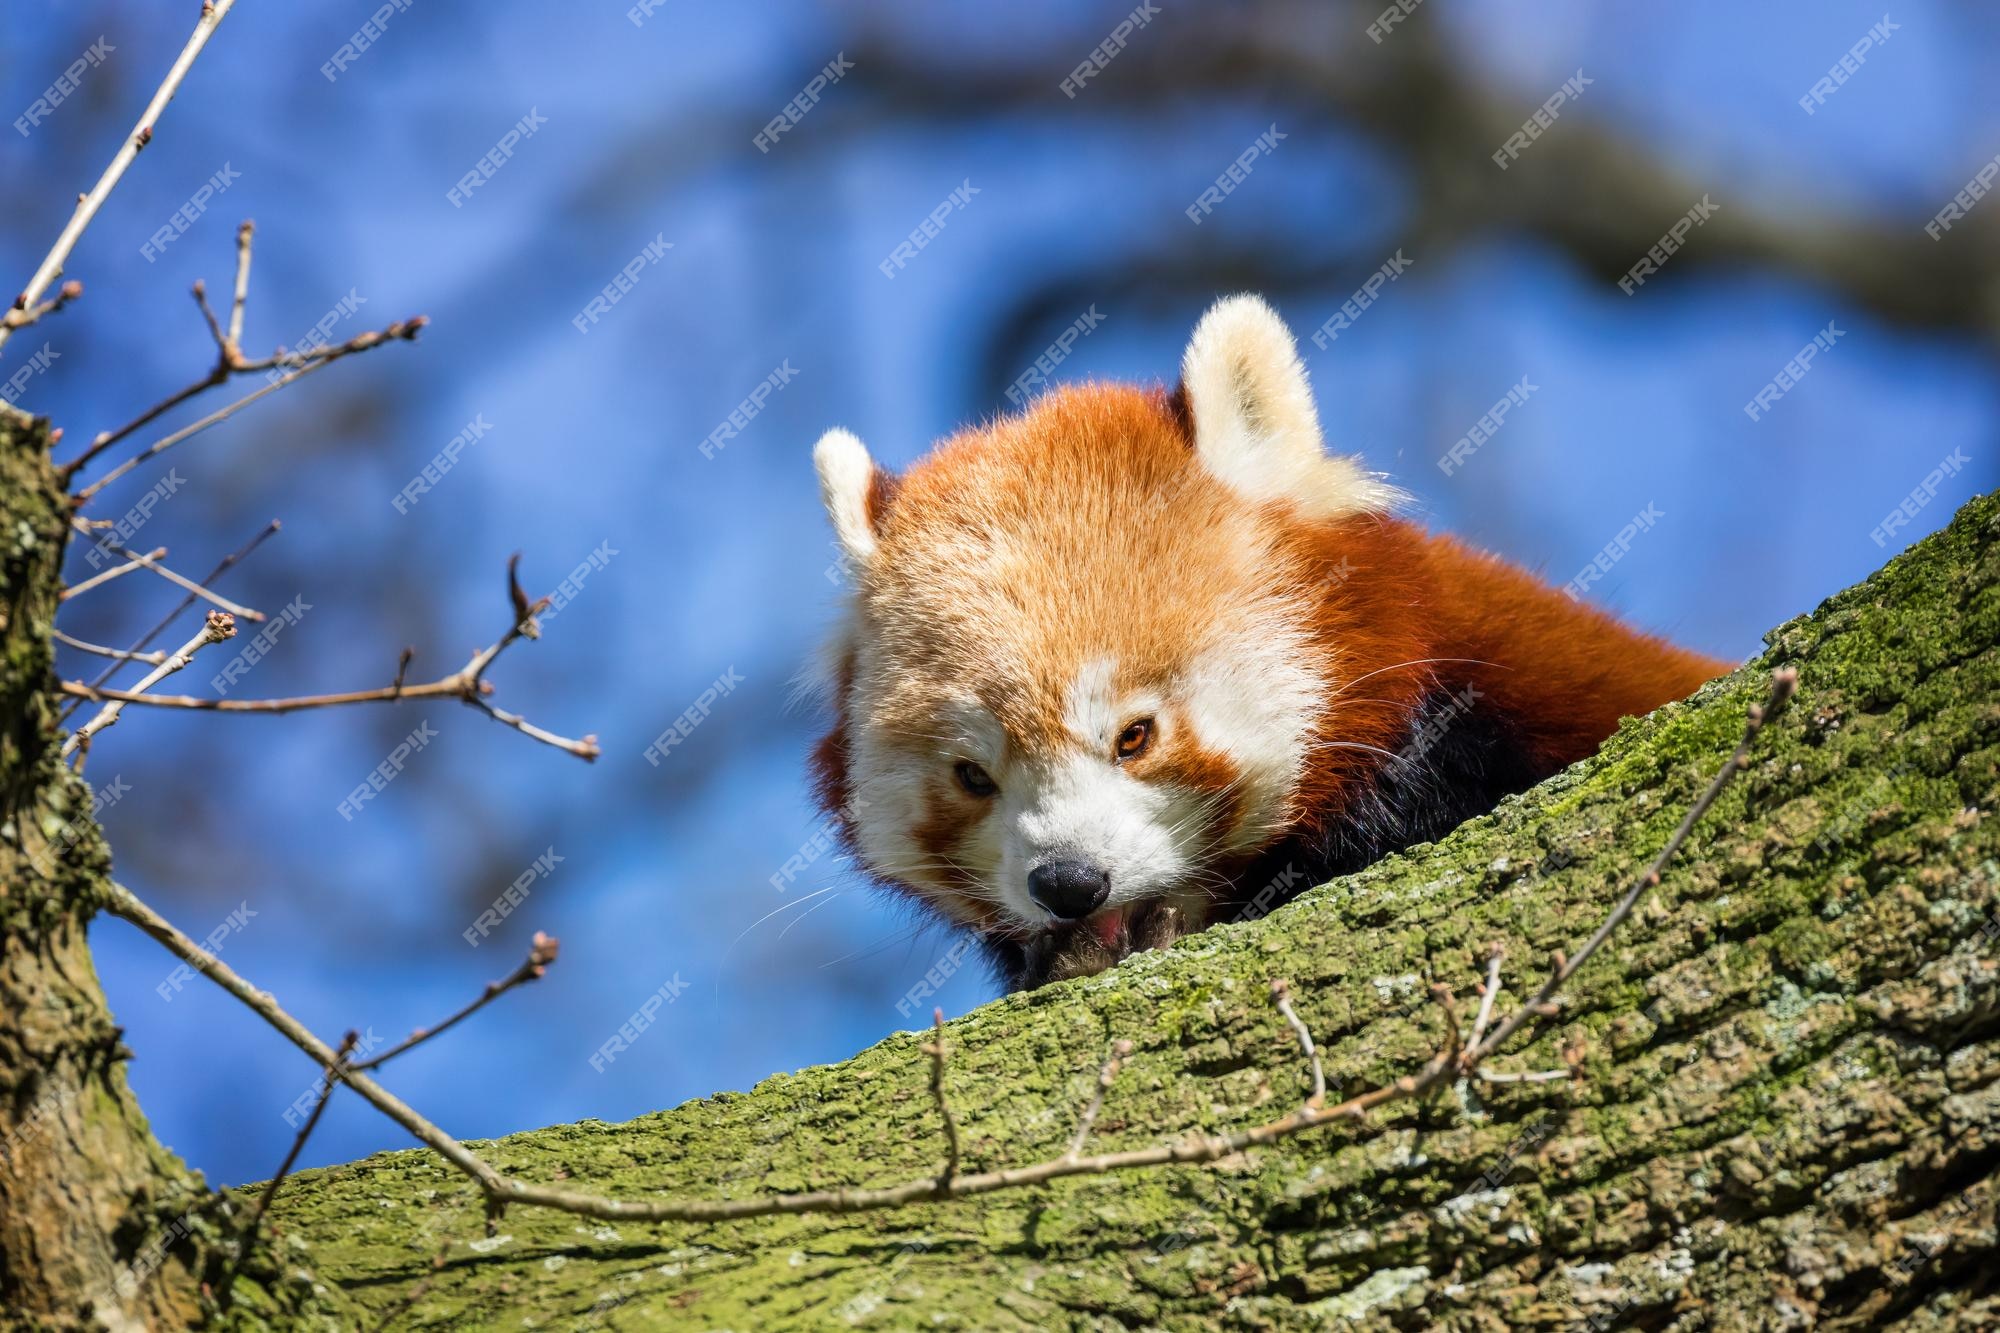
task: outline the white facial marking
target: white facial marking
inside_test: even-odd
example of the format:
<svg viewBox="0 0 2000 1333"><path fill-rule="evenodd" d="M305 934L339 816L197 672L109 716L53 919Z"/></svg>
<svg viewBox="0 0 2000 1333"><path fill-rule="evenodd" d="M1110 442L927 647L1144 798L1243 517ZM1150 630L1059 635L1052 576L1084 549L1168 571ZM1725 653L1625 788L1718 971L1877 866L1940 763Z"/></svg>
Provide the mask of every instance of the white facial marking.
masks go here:
<svg viewBox="0 0 2000 1333"><path fill-rule="evenodd" d="M1272 617L1253 617L1237 631L1218 634L1197 657L1186 681L1186 711L1194 731L1204 745L1231 760L1237 768L1240 811L1228 851L1255 849L1286 821L1289 803L1304 771L1310 728L1321 707L1324 685L1306 665L1313 658L1303 632Z"/></svg>
<svg viewBox="0 0 2000 1333"><path fill-rule="evenodd" d="M1110 907L1159 894L1186 872L1188 851L1173 828L1177 794L1166 788L1136 780L1100 753L1079 753L1058 762L1017 786L1019 793L1003 798L1003 850L999 876L1002 904L1025 921L1044 922L1052 917L1028 896L1028 872L1050 861L1078 860L1110 874Z"/></svg>
<svg viewBox="0 0 2000 1333"><path fill-rule="evenodd" d="M1156 716L1162 709L1165 700L1149 692L1137 692L1121 696L1115 693L1116 661L1108 657L1093 660L1080 669L1070 688L1064 726L1080 745L1102 751L1108 758L1114 738L1130 723L1140 718Z"/></svg>
<svg viewBox="0 0 2000 1333"><path fill-rule="evenodd" d="M1078 860L1109 873L1111 908L1170 894L1205 892L1200 875L1219 853L1252 851L1283 826L1305 765L1307 740L1324 693L1303 628L1271 609L1251 607L1217 627L1167 694L1117 692L1117 662L1101 657L1080 667L1067 693L1063 722L1070 739L1063 754L1027 759L1011 748L995 717L969 698L944 708L920 747L890 741L871 727L856 730L853 753L854 824L862 857L874 872L917 885L947 883L946 868L915 839L960 760L980 764L999 786L996 795L968 805L951 857L971 878L970 890L1025 926L1046 925L1054 916L1029 896L1028 873L1050 861ZM1225 847L1212 845L1214 795L1164 781L1144 781L1113 759L1114 737L1140 716L1157 718L1159 745L1197 744L1232 761L1238 777L1231 792L1240 810Z"/></svg>
<svg viewBox="0 0 2000 1333"><path fill-rule="evenodd" d="M1088 746L1107 740L1116 726L1113 693L1116 664L1111 658L1100 658L1084 665L1070 687L1068 705L1064 721L1067 729L1082 744Z"/></svg>
<svg viewBox="0 0 2000 1333"><path fill-rule="evenodd" d="M926 858L911 834L923 817L926 785L931 781L922 768L876 746L864 728L854 749L850 799L846 812L864 863L877 873L915 885L935 882L935 877L926 872Z"/></svg>
<svg viewBox="0 0 2000 1333"><path fill-rule="evenodd" d="M1002 782L1008 754L1004 734L995 717L971 699L959 699L945 706L917 747L868 725L856 728L852 736L849 815L860 857L872 872L915 886L949 884L955 891L990 897L993 887L989 871L1001 858L1001 846L990 808L971 807L952 853L953 865L969 873L970 885L916 840L916 829L928 822L941 790L957 782L954 769L961 760L975 763ZM855 716L869 716L877 702L858 692L851 706ZM944 800L966 801L961 793L946 790Z"/></svg>
<svg viewBox="0 0 2000 1333"><path fill-rule="evenodd" d="M1185 794L1165 785L1142 782L1112 760L1113 738L1135 717L1153 715L1163 701L1146 695L1120 697L1115 690L1116 662L1102 657L1085 663L1070 686L1064 724L1074 743L1068 754L1011 772L997 812L1001 849L995 882L999 902L1015 917L1030 924L1048 922L1052 915L1029 897L1027 875L1038 866L1058 860L1077 860L1109 873L1110 892L1106 905L1113 907L1161 894L1186 875L1197 852L1198 812Z"/></svg>

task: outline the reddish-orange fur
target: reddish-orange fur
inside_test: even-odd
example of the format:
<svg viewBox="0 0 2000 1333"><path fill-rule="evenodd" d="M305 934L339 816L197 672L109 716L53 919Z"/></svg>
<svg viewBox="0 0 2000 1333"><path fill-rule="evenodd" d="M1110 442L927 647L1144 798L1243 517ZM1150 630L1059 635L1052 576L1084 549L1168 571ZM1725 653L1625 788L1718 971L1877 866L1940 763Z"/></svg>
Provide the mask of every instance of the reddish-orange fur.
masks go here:
<svg viewBox="0 0 2000 1333"><path fill-rule="evenodd" d="M950 755L937 754L936 717L955 696L974 697L1020 755L1038 759L1074 745L1064 710L1083 663L1114 660L1117 690L1156 694L1166 743L1131 762L1130 778L1208 797L1205 870L1243 879L1301 839L1375 820L1373 841L1318 843L1319 870L1416 840L1381 831L1384 766L1412 745L1412 721L1443 698L1464 698L1473 718L1458 741L1499 757L1465 798L1397 816L1427 836L1593 751L1623 718L1685 696L1730 665L1636 631L1508 563L1375 509L1313 519L1304 505L1250 498L1199 459L1188 394L1091 383L1051 392L1022 414L959 433L896 477L879 468L855 477L874 547L858 570L856 618L832 662L836 723L812 756L818 794L855 856L856 737L902 744L927 754L935 776L909 806L901 829L923 864L910 880L884 877L961 926L1019 936L983 868L967 866L968 838L985 809L951 781ZM1277 590L1303 629L1277 642L1306 645L1311 675L1328 687L1299 715L1304 762L1296 787L1253 816L1232 754L1206 745L1173 693L1212 620L1253 594ZM875 681L867 716L849 715L858 680ZM857 671L857 644L880 649L873 679ZM1203 925L1204 908L1179 904L1183 926ZM1253 652L1242 659L1266 674L1273 668ZM1062 973L1014 973L1015 982Z"/></svg>
<svg viewBox="0 0 2000 1333"><path fill-rule="evenodd" d="M1592 752L1625 715L1643 714L1727 670L1730 665L1637 632L1504 561L1393 517L1365 513L1326 524L1278 514L1287 555L1304 567L1306 583L1323 588L1313 631L1342 686L1318 726L1321 738L1395 752L1406 742L1409 716L1424 694L1472 688L1481 705L1509 715L1534 767L1550 772ZM870 494L871 519L885 535L950 531L965 488L1019 485L1031 496L1051 486L1082 457L1122 479L1135 496L1178 496L1221 487L1193 465L1189 415L1179 393L1085 384L1044 399L1033 414L955 436L898 478L878 469ZM1144 540L1132 549L1134 603L1121 629L1123 662L1137 675L1173 671L1186 623L1140 597L1160 558ZM1294 806L1296 822L1339 819L1351 785L1368 779L1381 760L1363 749L1316 748ZM1022 681L989 702L1025 744L1057 727L1066 669ZM814 754L818 793L825 808L842 818L848 798L844 715ZM1196 752L1163 757L1175 781L1225 788L1233 775L1226 761ZM1078 511L1075 526L1108 542L1129 543L1154 515ZM947 792L920 831L927 852L948 861L956 812ZM947 914L963 919L986 906L953 893ZM846 701L849 667L842 663L833 696Z"/></svg>
<svg viewBox="0 0 2000 1333"><path fill-rule="evenodd" d="M1317 632L1329 652L1340 652L1349 685L1333 700L1321 728L1326 737L1396 750L1404 743L1410 712L1425 693L1472 688L1479 703L1509 715L1535 768L1552 771L1593 753L1624 716L1644 714L1729 670L1731 664L1638 632L1501 559L1399 519L1360 515L1328 528L1295 523L1288 534L1297 552L1339 589L1321 602ZM1347 785L1377 765L1369 754L1344 749L1319 751L1300 796L1301 811L1337 819Z"/></svg>

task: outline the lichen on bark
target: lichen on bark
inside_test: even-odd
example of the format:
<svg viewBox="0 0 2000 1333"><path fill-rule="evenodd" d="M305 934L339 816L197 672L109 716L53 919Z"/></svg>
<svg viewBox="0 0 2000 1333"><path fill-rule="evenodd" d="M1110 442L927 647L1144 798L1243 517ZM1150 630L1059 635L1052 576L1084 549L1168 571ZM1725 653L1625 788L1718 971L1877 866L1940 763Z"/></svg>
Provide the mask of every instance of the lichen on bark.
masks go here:
<svg viewBox="0 0 2000 1333"><path fill-rule="evenodd" d="M1306 1134L1216 1165L1080 1178L952 1203L838 1217L776 1217L719 1225L618 1226L517 1208L485 1239L476 1191L433 1154L401 1151L296 1177L273 1215L285 1244L364 1307L410 1328L1389 1328L1638 1327L1993 1326L2000 1321L1995 1165L2000 1162L2000 894L1993 810L2000 748L2000 503L1986 497L1872 578L1770 634L1764 656L1685 701L1626 724L1597 755L1448 836L1321 888L1259 922L1216 929L1098 976L1000 1000L952 1024L949 1087L972 1170L1060 1154L1112 1039L1136 1045L1098 1120L1094 1145L1121 1149L1268 1120L1304 1095L1307 1077L1266 985L1283 976L1325 1050L1329 1080L1351 1093L1415 1069L1441 1042L1431 982L1470 996L1489 943L1501 943L1509 996L1532 991L1552 954L1586 937L1727 754L1771 667L1795 663L1801 691L1652 898L1567 988L1560 1016L1495 1067L1552 1068L1564 1043L1584 1041L1584 1081L1471 1087ZM623 1196L721 1196L891 1182L936 1171L942 1152L917 1034L902 1033L852 1058L615 1126L588 1120L479 1145L504 1170Z"/></svg>

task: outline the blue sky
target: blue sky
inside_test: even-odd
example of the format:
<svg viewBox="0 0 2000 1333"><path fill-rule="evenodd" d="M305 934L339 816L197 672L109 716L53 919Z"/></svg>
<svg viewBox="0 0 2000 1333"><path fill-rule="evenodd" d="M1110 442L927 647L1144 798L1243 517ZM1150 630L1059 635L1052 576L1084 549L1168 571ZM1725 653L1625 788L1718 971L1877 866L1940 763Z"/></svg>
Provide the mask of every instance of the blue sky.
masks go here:
<svg viewBox="0 0 2000 1333"><path fill-rule="evenodd" d="M622 1118L848 1054L908 1022L896 1004L952 945L823 856L782 893L768 880L817 830L802 763L824 720L793 688L839 596L807 455L821 430L845 424L891 466L1007 404L1000 390L1088 306L1103 316L1058 376L1171 379L1187 330L1247 253L1307 276L1265 292L1304 335L1406 241L1415 201L1401 163L1377 141L1254 86L1138 102L1115 91L1145 60L1125 55L1072 100L1057 84L1132 6L776 5L753 14L663 4L635 25L622 2L449 8L415 0L332 80L321 69L378 6L239 6L69 265L86 298L0 352L1 379L46 345L59 357L20 396L80 440L202 372L213 354L186 287L227 288L238 220L259 224L247 338L253 353L294 342L334 305L361 300L335 337L425 312L422 340L367 353L289 389L107 490L92 512L114 517L172 471L182 482L133 539L197 574L276 516L285 527L225 589L256 607L311 606L234 693L277 695L386 683L407 643L415 679L445 675L505 626L502 568L516 549L533 593L608 549L564 613L494 669L495 703L604 748L590 767L449 703L258 719L133 712L92 754L89 777L131 788L105 815L122 879L197 936L239 915L221 955L329 1037L352 1025L392 1039L455 1008L516 962L536 928L564 941L549 977L388 1070L391 1085L457 1135L478 1137L583 1117ZM1566 581L1645 505L1664 516L1593 591L1636 623L1735 658L1993 485L2000 395L1990 343L1890 322L1787 270L1701 263L1697 228L1682 259L1630 298L1547 243L1471 222L1469 242L1413 261L1349 332L1307 358L1329 439L1410 488L1418 516ZM1594 82L1549 132L1594 125L1642 146L1730 209L1797 223L1858 217L1913 236L2000 146L1995 19L1964 6L1915 9L1810 116L1797 99L1883 16L1869 7L1685 5L1672 16L1577 3L1425 6L1468 81L1529 113L1579 68ZM103 982L136 1055L129 1073L162 1138L223 1184L268 1175L292 1136L283 1114L314 1074L291 1047L207 986L165 987L173 961L119 922L92 929ZM100 36L113 50L31 133L5 135L10 200L0 264L25 278L181 44L186 14L134 3L83 10L36 1L9 12L0 104L16 116ZM173 604L172 589L131 577L74 603L63 627L86 640L123 642ZM1270 31L1270 8L1166 6L1131 46ZM333 1162L406 1143L394 1126L338 1097L305 1160ZM1296 126L1197 229L1182 212L1269 125ZM947 84L1011 80L1031 92L926 108L884 75L899 63ZM1436 458L1522 378L1537 389L1462 470L1445 477ZM402 736L427 723L438 735L352 820L335 808ZM837 54L856 63L768 153L751 140ZM1760 421L1742 406L1831 321L1842 336ZM1901 534L1879 545L1869 533L1955 450L1971 460ZM641 752L721 675L743 680L658 767ZM893 279L877 265L962 182L979 191ZM630 1049L600 1070L589 1057L635 1010L678 978L686 987ZM1289 41L1371 47L1337 11L1303 7L1276 30ZM476 949L462 932L551 848L561 859ZM404 514L390 500L471 420L488 429ZM153 260L140 247L225 163L236 179ZM586 334L571 319L653 241L672 243ZM468 199L447 194L511 126L545 120ZM700 444L780 366L786 382L714 458ZM1131 280L1148 262L1214 256L1212 288ZM969 965L934 997L955 1014L993 994ZM1023 313L1023 292L1060 289L1077 302Z"/></svg>

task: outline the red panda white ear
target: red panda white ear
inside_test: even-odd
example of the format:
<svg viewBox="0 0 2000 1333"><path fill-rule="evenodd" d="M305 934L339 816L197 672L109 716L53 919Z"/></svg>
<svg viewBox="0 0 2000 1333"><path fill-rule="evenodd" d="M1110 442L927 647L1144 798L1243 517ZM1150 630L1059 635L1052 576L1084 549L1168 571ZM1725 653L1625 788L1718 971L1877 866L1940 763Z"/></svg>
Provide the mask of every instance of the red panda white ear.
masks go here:
<svg viewBox="0 0 2000 1333"><path fill-rule="evenodd" d="M866 567L875 555L878 546L871 516L871 496L875 483L875 466L864 444L849 431L837 428L827 431L815 446L814 457L822 498L844 553L856 565Z"/></svg>
<svg viewBox="0 0 2000 1333"><path fill-rule="evenodd" d="M1308 517L1322 520L1394 507L1401 494L1351 458L1326 454L1305 369L1287 325L1269 305L1255 295L1243 294L1220 299L1199 321L1183 357L1182 380L1193 422L1196 454L1209 472L1252 502L1287 502Z"/></svg>

